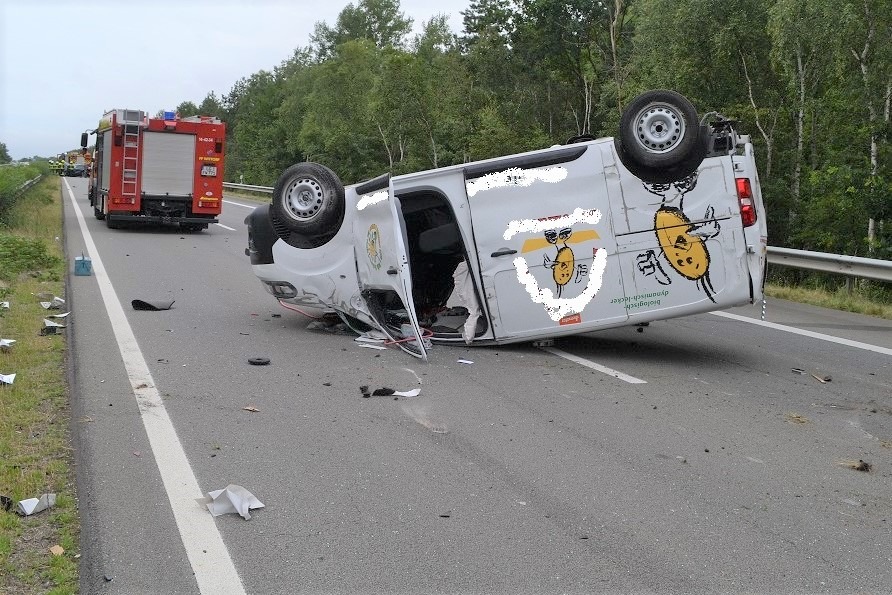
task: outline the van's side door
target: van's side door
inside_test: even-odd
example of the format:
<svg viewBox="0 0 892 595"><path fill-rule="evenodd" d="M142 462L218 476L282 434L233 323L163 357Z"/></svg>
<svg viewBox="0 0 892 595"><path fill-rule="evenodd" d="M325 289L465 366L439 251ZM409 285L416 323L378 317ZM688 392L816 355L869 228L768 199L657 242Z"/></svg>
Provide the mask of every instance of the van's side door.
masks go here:
<svg viewBox="0 0 892 595"><path fill-rule="evenodd" d="M616 261L616 244L613 236L610 207L600 153L594 145L586 143L533 152L513 157L482 162L465 168L466 186L484 290L497 339L505 339L572 334L604 326L617 326L627 319L622 276Z"/></svg>
<svg viewBox="0 0 892 595"><path fill-rule="evenodd" d="M377 190L358 197L353 225L357 270L361 293L369 308L371 315L381 329L406 352L425 360L427 356L412 297L411 274L406 248L405 224L390 180L386 188Z"/></svg>

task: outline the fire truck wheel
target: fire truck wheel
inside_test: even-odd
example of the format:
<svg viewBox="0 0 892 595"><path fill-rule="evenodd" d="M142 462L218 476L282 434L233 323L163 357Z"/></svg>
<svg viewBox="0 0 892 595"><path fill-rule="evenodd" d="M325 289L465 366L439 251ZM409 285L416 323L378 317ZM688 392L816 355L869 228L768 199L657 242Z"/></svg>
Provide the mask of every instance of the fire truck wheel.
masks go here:
<svg viewBox="0 0 892 595"><path fill-rule="evenodd" d="M632 100L623 111L619 128L618 145L623 151L618 151L621 159L628 170L634 168L646 173L655 170L675 170L673 175L683 177L696 169L706 154L706 143L694 106L681 94L667 90L655 90L643 93Z"/></svg>
<svg viewBox="0 0 892 595"><path fill-rule="evenodd" d="M343 185L335 173L319 163L305 162L293 165L285 170L278 179L274 188L270 212L270 217L279 237L288 242L295 234L306 239L312 239L313 244L322 245L332 238L338 231L343 220L345 207L345 195Z"/></svg>

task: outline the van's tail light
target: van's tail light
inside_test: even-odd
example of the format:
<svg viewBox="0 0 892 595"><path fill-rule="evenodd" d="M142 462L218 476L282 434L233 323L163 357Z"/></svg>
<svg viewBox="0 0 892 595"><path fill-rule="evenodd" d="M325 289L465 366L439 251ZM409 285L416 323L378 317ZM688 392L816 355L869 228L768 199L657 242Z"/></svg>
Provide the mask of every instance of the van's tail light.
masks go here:
<svg viewBox="0 0 892 595"><path fill-rule="evenodd" d="M736 186L742 223L744 228L755 224L757 217L752 191L751 184L749 178L736 178Z"/></svg>

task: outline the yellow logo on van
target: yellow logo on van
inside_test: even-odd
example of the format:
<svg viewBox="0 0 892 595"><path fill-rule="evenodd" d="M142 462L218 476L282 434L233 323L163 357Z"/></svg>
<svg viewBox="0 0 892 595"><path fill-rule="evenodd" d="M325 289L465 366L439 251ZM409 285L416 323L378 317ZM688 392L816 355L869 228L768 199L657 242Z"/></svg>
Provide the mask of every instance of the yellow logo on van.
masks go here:
<svg viewBox="0 0 892 595"><path fill-rule="evenodd" d="M380 269L382 263L383 257L381 246L381 240L379 228L376 224L371 224L367 233L367 241L366 245L368 257L371 264L376 270Z"/></svg>

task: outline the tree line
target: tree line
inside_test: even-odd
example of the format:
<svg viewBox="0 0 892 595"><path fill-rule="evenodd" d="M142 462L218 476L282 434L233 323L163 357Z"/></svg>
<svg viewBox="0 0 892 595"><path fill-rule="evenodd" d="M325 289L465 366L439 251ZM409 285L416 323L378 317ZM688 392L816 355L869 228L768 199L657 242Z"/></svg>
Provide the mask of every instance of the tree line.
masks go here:
<svg viewBox="0 0 892 595"><path fill-rule="evenodd" d="M184 101L177 111L218 116L227 123L227 179L271 186L284 168L298 161L318 161L332 168L348 184L389 172L399 174L545 147L578 135L615 136L622 107L640 91L669 87L689 97L703 114L714 110L737 121L755 144L772 245L892 259L892 164L890 160L890 99L892 95L892 0L473 0L463 14L463 31L453 33L444 14L423 23L416 35L398 0L360 0L343 8L334 24L318 22L308 44L270 71L262 70L240 79L222 98L210 92L199 105Z"/></svg>

